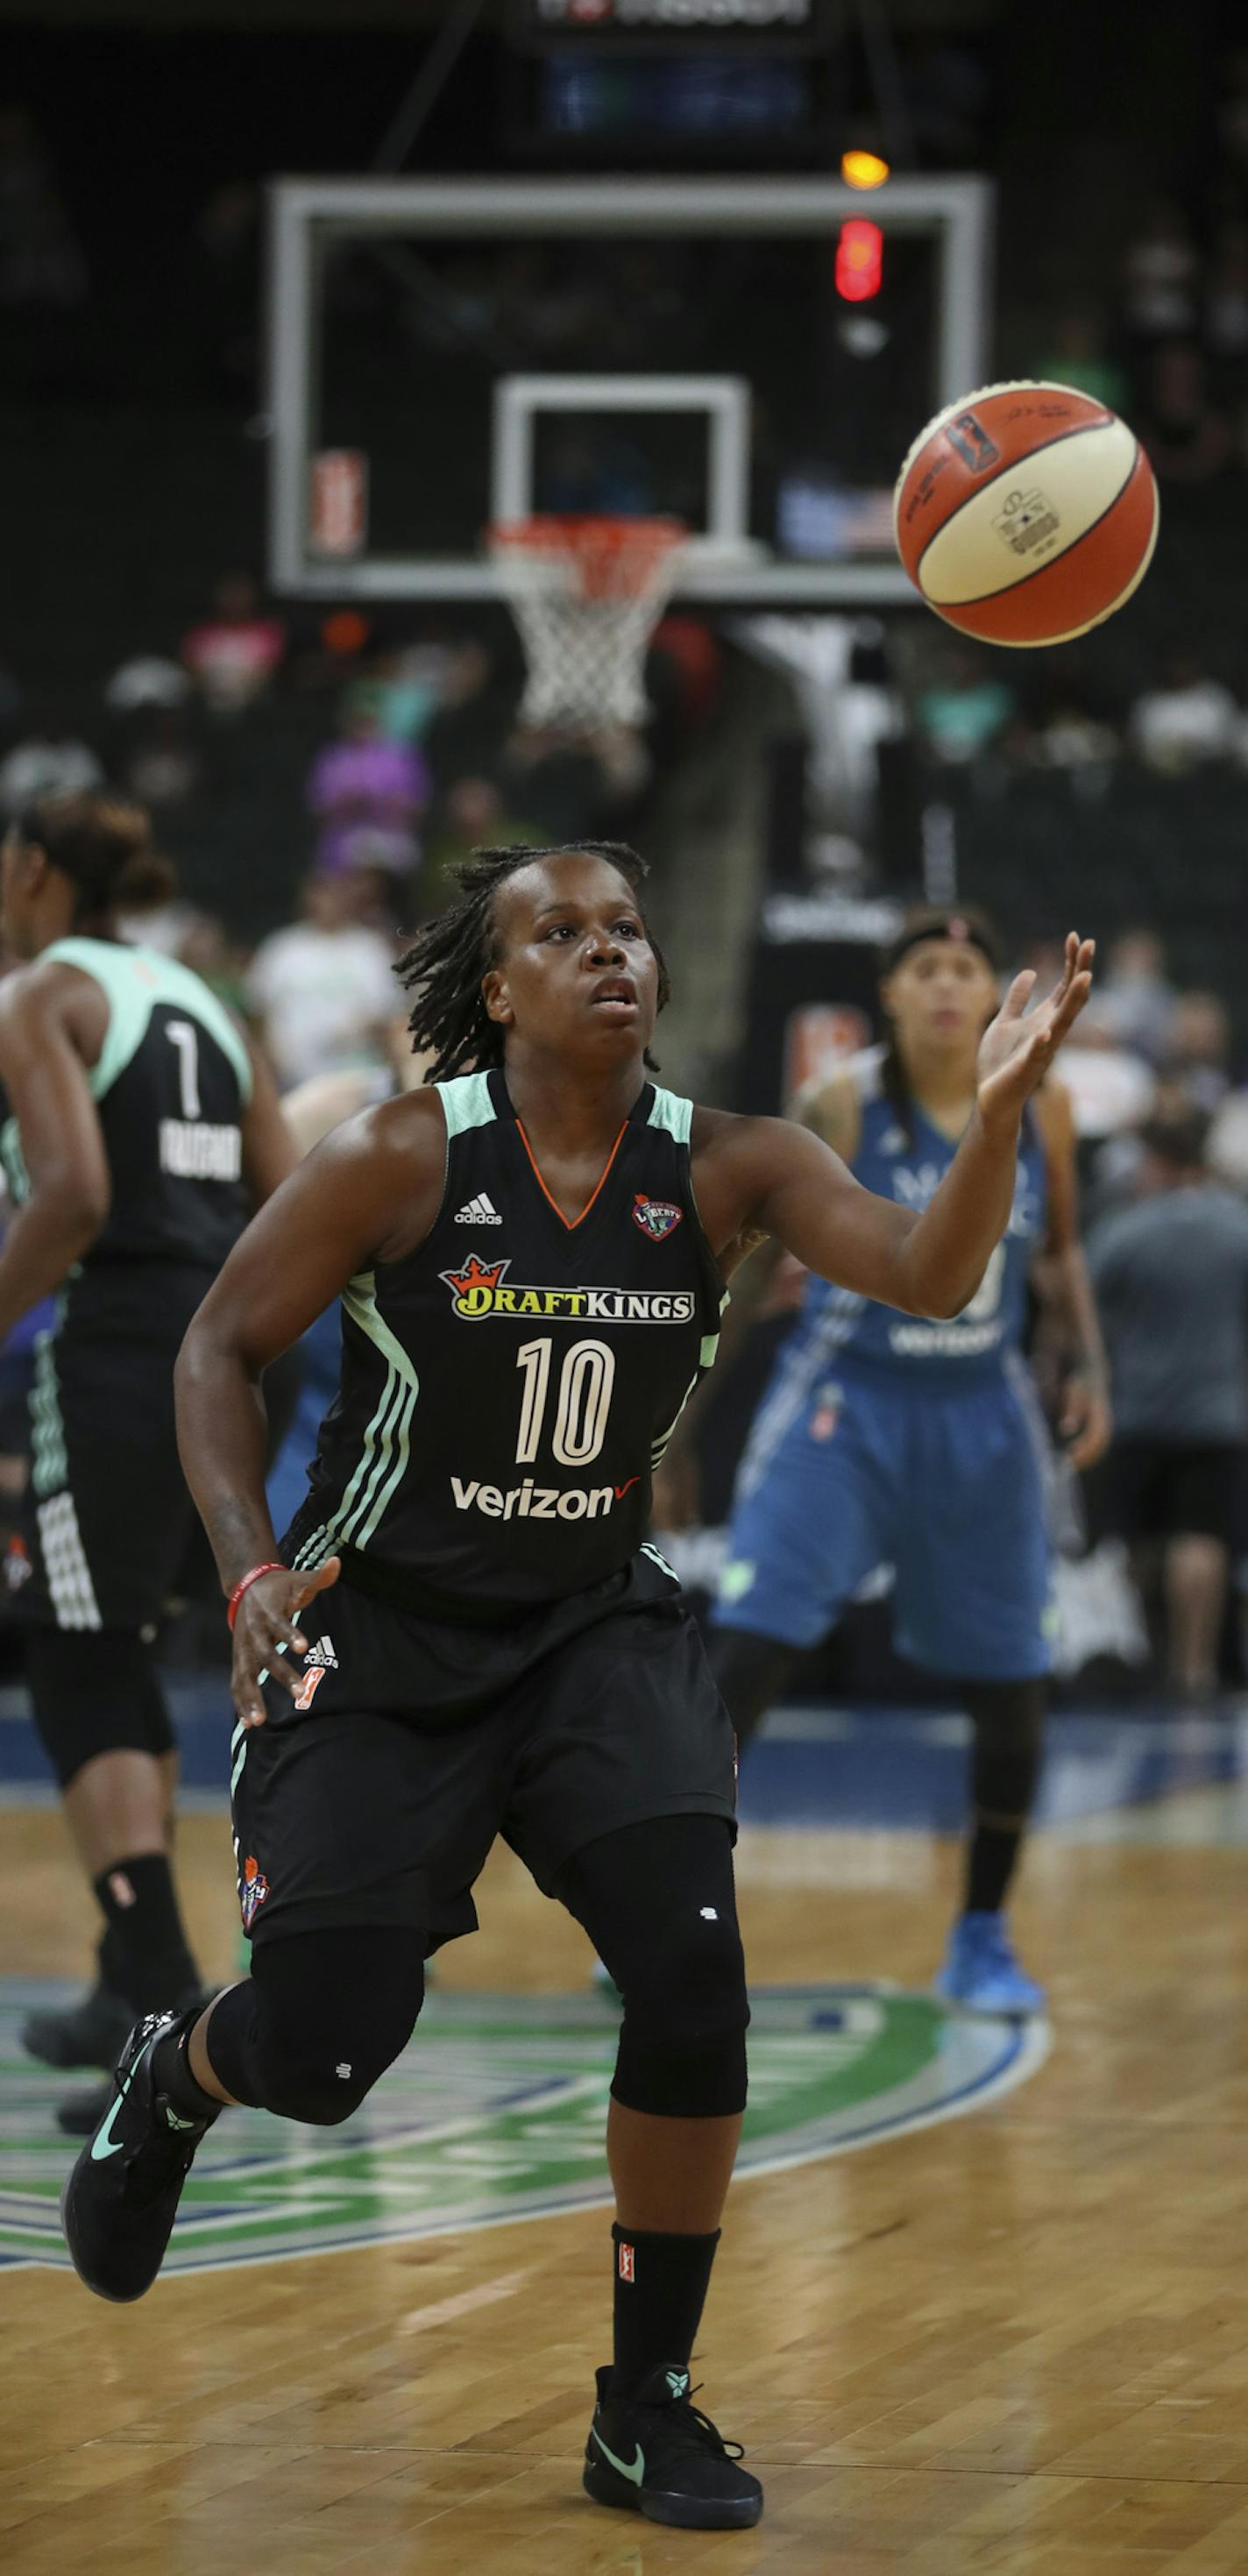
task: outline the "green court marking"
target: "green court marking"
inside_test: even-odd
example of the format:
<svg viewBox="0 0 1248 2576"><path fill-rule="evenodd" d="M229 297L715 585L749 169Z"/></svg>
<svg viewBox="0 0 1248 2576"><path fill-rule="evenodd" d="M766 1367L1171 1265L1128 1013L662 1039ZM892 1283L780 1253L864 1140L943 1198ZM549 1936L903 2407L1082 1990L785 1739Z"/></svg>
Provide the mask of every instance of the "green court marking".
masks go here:
<svg viewBox="0 0 1248 2576"><path fill-rule="evenodd" d="M598 1995L515 1997L433 1994L416 2040L354 2119L333 2131L300 2128L252 2111L228 2114L209 2132L186 2187L165 2274L421 2237L604 2203L609 2199L602 2135L619 2017ZM838 2154L981 2106L1027 2079L1048 2053L1048 2027L945 2015L931 1997L874 1986L822 1985L756 1990L751 2038L751 2096L738 2172L747 2175ZM68 2262L58 2221L59 2194L75 2149L56 2130L52 2113L68 2084L24 2055L18 2035L26 2010L48 1999L48 1987L0 1980L0 2265Z"/></svg>

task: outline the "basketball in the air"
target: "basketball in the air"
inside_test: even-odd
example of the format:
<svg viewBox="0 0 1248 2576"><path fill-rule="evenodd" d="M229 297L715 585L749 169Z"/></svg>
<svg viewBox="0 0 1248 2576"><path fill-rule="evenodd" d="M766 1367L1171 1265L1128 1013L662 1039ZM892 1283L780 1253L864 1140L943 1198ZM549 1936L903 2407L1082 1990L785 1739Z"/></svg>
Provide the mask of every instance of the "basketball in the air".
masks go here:
<svg viewBox="0 0 1248 2576"><path fill-rule="evenodd" d="M1057 384L1023 381L987 386L940 413L923 430L904 460L894 494L895 539L905 569L929 606L950 624L979 639L1006 646L1045 646L1075 638L1112 615L1134 593L1151 560L1158 528L1158 496L1151 466L1134 433L1117 415L1086 393Z"/></svg>

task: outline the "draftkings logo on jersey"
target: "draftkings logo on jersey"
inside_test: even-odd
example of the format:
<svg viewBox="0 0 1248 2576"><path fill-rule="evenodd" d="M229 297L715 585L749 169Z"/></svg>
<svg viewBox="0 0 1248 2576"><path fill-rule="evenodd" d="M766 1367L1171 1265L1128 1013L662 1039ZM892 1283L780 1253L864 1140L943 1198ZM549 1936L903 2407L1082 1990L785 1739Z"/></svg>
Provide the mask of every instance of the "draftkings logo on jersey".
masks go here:
<svg viewBox="0 0 1248 2576"><path fill-rule="evenodd" d="M507 1280L510 1258L484 1265L475 1254L463 1267L438 1274L451 1293L453 1314L468 1321L491 1317L564 1319L583 1322L688 1323L696 1314L695 1291L642 1291L612 1287L524 1286Z"/></svg>

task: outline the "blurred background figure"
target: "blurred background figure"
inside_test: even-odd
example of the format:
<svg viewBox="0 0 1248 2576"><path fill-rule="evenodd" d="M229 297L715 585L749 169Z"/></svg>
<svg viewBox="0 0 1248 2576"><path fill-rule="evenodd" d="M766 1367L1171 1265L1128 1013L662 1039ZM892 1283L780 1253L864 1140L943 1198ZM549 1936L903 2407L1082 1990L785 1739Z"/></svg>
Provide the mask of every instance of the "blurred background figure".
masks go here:
<svg viewBox="0 0 1248 2576"><path fill-rule="evenodd" d="M286 631L281 619L261 611L255 582L246 573L232 572L217 583L209 616L186 632L181 645L182 659L198 685L207 708L216 717L240 715L263 695L286 651Z"/></svg>
<svg viewBox="0 0 1248 2576"><path fill-rule="evenodd" d="M287 1090L317 1074L361 1068L379 1072L389 1065L392 1029L401 999L393 974L394 948L381 931L360 920L361 888L353 869L317 869L305 879L299 920L271 934L258 947L247 977L247 990L281 1089Z"/></svg>
<svg viewBox="0 0 1248 2576"><path fill-rule="evenodd" d="M1248 1207L1211 1176L1206 1163L1208 1116L1194 1108L1144 1125L1139 1203L1106 1220L1088 1240L1088 1257L1110 1361L1115 1434L1107 1471L1109 1524L1134 1550L1141 1584L1157 1613L1169 1679L1183 1698L1205 1698L1217 1687L1230 1558L1242 1523L1248 1414Z"/></svg>
<svg viewBox="0 0 1248 2576"><path fill-rule="evenodd" d="M350 860L355 835L364 828L373 836L374 851L385 849L387 865L413 873L418 859L417 826L430 797L431 779L427 763L413 744L385 730L387 705L393 714L392 698L369 684L357 684L348 698L340 737L320 751L308 779L307 801L320 826L318 857L323 867L332 868Z"/></svg>

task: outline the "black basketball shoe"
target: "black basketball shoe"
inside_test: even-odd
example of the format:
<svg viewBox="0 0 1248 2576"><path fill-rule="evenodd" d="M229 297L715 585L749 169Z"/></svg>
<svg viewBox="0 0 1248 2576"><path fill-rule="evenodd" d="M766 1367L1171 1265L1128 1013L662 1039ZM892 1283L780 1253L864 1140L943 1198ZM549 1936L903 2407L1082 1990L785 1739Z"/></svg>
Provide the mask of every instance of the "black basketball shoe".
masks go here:
<svg viewBox="0 0 1248 2576"><path fill-rule="evenodd" d="M134 2006L101 1978L90 1992L68 2007L43 2009L29 2015L21 2030L21 2043L28 2053L53 2068L97 2067L110 2072L134 2022Z"/></svg>
<svg viewBox="0 0 1248 2576"><path fill-rule="evenodd" d="M199 2011L198 2003L188 2014L151 2014L135 2025L120 2055L104 2116L72 2168L62 2197L61 2215L67 2245L79 2277L99 2296L117 2302L133 2301L145 2293L157 2275L172 2230L181 2191L195 2151L211 2121L182 2118L156 2087L152 2063L155 2043L192 2021Z"/></svg>
<svg viewBox="0 0 1248 2576"><path fill-rule="evenodd" d="M63 2134L73 2137L90 2137L98 2126L112 2100L112 2080L104 2084L85 2087L68 2095L58 2104L55 2114L56 2124ZM186 2012L206 2010L221 1990L220 1985L194 1986L164 2009L180 2019ZM111 2072L120 2050L135 2022L135 2006L122 2003L123 2026L108 2056L100 2060L83 2061L102 2063Z"/></svg>
<svg viewBox="0 0 1248 2576"><path fill-rule="evenodd" d="M738 2466L742 2446L723 2442L714 2424L692 2404L688 2370L659 2364L647 2374L633 2398L621 2399L610 2396L611 2369L605 2366L597 2371L598 2399L587 2444L583 2483L590 2496L602 2504L638 2511L655 2522L689 2528L730 2529L750 2527L760 2521L764 2493L758 2480Z"/></svg>

